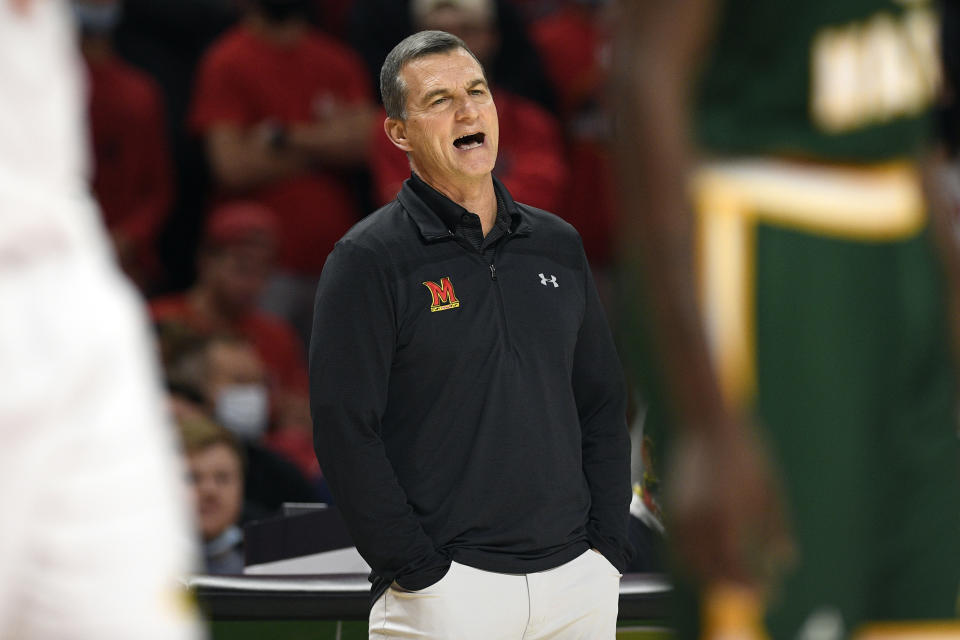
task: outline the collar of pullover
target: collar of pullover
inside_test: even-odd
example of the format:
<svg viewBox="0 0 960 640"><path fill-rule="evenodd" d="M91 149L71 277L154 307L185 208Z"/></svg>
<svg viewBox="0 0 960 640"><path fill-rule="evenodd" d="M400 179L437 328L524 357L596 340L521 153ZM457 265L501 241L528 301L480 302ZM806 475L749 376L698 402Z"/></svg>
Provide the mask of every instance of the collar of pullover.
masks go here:
<svg viewBox="0 0 960 640"><path fill-rule="evenodd" d="M435 189L414 173L405 181L398 197L405 210L410 214L424 239L428 241L452 238L461 231L465 221L479 218ZM514 201L505 187L497 178L493 177L498 209L494 228L488 235L498 237L507 233L514 235L525 235L530 233L532 229L527 219ZM497 227L501 227L501 233L497 233Z"/></svg>

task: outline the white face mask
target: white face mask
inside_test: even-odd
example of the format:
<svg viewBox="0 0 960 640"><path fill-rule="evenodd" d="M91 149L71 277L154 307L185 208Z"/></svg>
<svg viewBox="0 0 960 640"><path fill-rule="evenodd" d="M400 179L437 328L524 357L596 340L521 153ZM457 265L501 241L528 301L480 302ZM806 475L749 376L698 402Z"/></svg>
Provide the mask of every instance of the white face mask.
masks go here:
<svg viewBox="0 0 960 640"><path fill-rule="evenodd" d="M261 384L236 384L223 387L218 393L215 403L215 416L220 423L231 431L238 437L244 440L257 440L266 429L269 417L269 402L267 388Z"/></svg>

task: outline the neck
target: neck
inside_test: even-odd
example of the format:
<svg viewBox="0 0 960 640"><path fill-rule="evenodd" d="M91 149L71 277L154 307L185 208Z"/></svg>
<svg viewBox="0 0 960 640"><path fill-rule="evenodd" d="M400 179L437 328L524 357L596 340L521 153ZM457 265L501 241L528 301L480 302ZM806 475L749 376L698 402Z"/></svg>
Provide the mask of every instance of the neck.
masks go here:
<svg viewBox="0 0 960 640"><path fill-rule="evenodd" d="M248 16L246 23L253 33L262 39L272 44L284 47L296 45L307 31L307 23L299 19L294 19L281 22L270 21L261 15L255 13Z"/></svg>
<svg viewBox="0 0 960 640"><path fill-rule="evenodd" d="M497 212L497 202L492 177L490 173L475 180L461 182L437 179L433 176L425 175L414 167L414 171L429 185L447 197L467 210L479 216L481 222L482 232L485 237L495 223Z"/></svg>

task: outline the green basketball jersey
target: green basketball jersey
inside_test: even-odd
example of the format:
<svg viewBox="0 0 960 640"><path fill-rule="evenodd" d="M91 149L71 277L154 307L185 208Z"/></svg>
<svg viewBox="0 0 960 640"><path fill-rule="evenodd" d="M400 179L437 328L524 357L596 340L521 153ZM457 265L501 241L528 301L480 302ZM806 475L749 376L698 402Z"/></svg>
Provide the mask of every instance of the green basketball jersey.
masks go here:
<svg viewBox="0 0 960 640"><path fill-rule="evenodd" d="M913 153L925 140L929 127L928 111L939 85L938 17L930 0L726 0L722 2L715 37L703 68L695 96L696 136L701 148L721 154L786 155L836 161L880 161Z"/></svg>

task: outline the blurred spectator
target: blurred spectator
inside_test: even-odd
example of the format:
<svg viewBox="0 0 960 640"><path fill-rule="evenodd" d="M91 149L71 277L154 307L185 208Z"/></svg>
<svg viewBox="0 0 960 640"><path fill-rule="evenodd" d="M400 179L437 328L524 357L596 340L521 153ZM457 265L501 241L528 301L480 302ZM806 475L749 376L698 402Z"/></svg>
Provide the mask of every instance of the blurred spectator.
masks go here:
<svg viewBox="0 0 960 640"><path fill-rule="evenodd" d="M374 110L361 62L352 52L313 27L307 19L311 0L248 0L242 22L217 41L205 56L199 72L191 119L192 127L204 136L208 158L223 199L242 197L257 201L274 211L278 220L278 272L271 277L263 302L264 307L290 320L304 338L309 335L315 281L332 246L360 216L345 169L362 167L366 162Z"/></svg>
<svg viewBox="0 0 960 640"><path fill-rule="evenodd" d="M510 3L514 6L527 22L538 19L556 10L563 4L563 0L510 0Z"/></svg>
<svg viewBox="0 0 960 640"><path fill-rule="evenodd" d="M577 179L568 181L562 205L556 212L575 226L582 235L585 249L596 274L610 263L614 208L610 161L606 147L610 133L609 121L602 105L602 99L609 56L609 44L605 25L607 0L568 0L563 8L531 24L531 34L539 49L558 97L571 173Z"/></svg>
<svg viewBox="0 0 960 640"><path fill-rule="evenodd" d="M561 204L561 193L566 180L566 169L559 126L553 116L536 104L498 85L496 77L491 76L501 132L501 142L494 172L504 183L517 201L550 210L557 210ZM411 7L416 30L438 29L459 36L487 69L496 56L501 42L496 19L496 3L492 0L413 0ZM382 133L382 118L376 125L374 152L370 161L378 204L384 204L396 196L403 181L410 176L410 165L405 155Z"/></svg>
<svg viewBox="0 0 960 640"><path fill-rule="evenodd" d="M172 179L162 95L152 78L123 61L114 53L112 34L120 18L122 7L120 0L74 0L73 8L81 33L81 47L89 72L89 117L93 144L94 166L93 187L120 263L126 273L145 291L158 280L160 268L156 250L159 233L172 203Z"/></svg>
<svg viewBox="0 0 960 640"><path fill-rule="evenodd" d="M243 453L236 439L228 430L203 417L178 420L183 449L188 469L196 521L202 541L205 572L211 574L242 574L244 566L243 533L239 526L243 504Z"/></svg>
<svg viewBox="0 0 960 640"><path fill-rule="evenodd" d="M347 29L348 17L354 0L313 0L315 14L322 29L327 33L341 41L347 41Z"/></svg>
<svg viewBox="0 0 960 640"><path fill-rule="evenodd" d="M208 219L198 258L198 282L185 293L157 299L151 302L151 312L156 322L178 321L203 334L234 333L242 335L252 343L265 366L278 426L285 429L300 427L309 431L310 422L307 398L307 379L303 347L293 329L281 319L259 310L257 305L273 266L277 228L276 220L270 211L255 203L231 203L214 210ZM313 451L308 437L306 450Z"/></svg>
<svg viewBox="0 0 960 640"><path fill-rule="evenodd" d="M171 153L175 183L174 199L169 216L160 234L158 251L164 274L162 285L164 291L183 290L195 280L194 250L201 231L202 216L197 214L207 207L210 179L201 142L187 131L187 113L195 82L194 74L201 55L215 38L236 21L238 14L237 0L123 0L122 16L112 39L119 56L150 75L162 89L167 125L167 140Z"/></svg>
<svg viewBox="0 0 960 640"><path fill-rule="evenodd" d="M166 330L169 343L161 346L164 355L168 385L176 394L177 404L189 404L191 398L196 398L207 415L214 416L239 439L246 460L245 493L248 502L266 512L276 511L285 502L314 502L323 499L320 490L310 484L299 469L283 457L267 448L262 440L269 423L269 405L263 367L252 344L238 336L218 335L208 338L193 338L181 334L179 339L169 340L176 333Z"/></svg>
<svg viewBox="0 0 960 640"><path fill-rule="evenodd" d="M602 21L608 0L565 0L556 10L531 24L531 35L544 61L548 75L557 96L559 112L565 117L573 115L589 103L594 103L606 73L608 50L608 41Z"/></svg>
<svg viewBox="0 0 960 640"><path fill-rule="evenodd" d="M252 345L242 340L215 339L207 346L203 395L211 406L213 414L217 421L242 439L256 442L262 438L269 424L269 399L263 366Z"/></svg>
<svg viewBox="0 0 960 640"><path fill-rule="evenodd" d="M528 99L551 111L555 110L555 97L537 50L531 42L525 22L509 0L495 0L495 15L499 37L498 51L484 71L496 78L499 86ZM369 86L376 92L379 85L379 71L389 51L400 41L414 31L410 0L354 0L349 20L349 42L366 62Z"/></svg>

